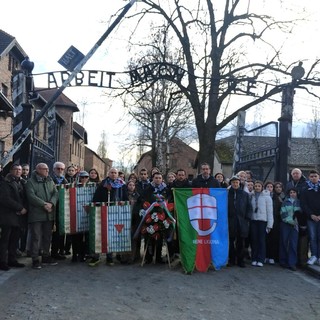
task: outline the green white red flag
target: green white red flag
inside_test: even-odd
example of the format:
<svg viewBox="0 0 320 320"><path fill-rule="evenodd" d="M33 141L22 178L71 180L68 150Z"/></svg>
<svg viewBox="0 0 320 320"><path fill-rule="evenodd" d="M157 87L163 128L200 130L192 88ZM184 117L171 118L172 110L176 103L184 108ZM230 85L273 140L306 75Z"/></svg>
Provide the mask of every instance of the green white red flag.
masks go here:
<svg viewBox="0 0 320 320"><path fill-rule="evenodd" d="M122 252L131 252L131 207L129 203L109 206L105 203L93 203L88 207L89 215L89 244L90 252L95 253Z"/></svg>
<svg viewBox="0 0 320 320"><path fill-rule="evenodd" d="M198 188L194 189L188 188L183 189L174 189L174 198L177 221L181 262L183 267L186 272L190 273L195 269L201 272L206 272L211 264L212 264L217 271L227 264L228 258L228 249L229 245L228 234L227 205L227 189L223 188Z"/></svg>
<svg viewBox="0 0 320 320"><path fill-rule="evenodd" d="M92 185L84 187L68 187L66 188L62 185L59 189L59 234L72 234L84 232L89 232L89 217L86 211L86 207L91 203L96 187Z"/></svg>

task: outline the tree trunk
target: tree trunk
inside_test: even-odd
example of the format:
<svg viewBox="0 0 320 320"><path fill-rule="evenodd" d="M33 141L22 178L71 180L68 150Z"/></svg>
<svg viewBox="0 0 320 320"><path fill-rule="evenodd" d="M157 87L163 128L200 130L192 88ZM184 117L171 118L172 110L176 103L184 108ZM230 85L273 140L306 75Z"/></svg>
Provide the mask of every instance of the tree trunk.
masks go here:
<svg viewBox="0 0 320 320"><path fill-rule="evenodd" d="M216 133L213 129L208 130L208 129L209 128L205 127L201 129L201 136L199 132L199 142L198 163L198 168L200 169L201 164L205 162L209 164L211 168L212 172L213 171L214 165L214 157L215 145Z"/></svg>

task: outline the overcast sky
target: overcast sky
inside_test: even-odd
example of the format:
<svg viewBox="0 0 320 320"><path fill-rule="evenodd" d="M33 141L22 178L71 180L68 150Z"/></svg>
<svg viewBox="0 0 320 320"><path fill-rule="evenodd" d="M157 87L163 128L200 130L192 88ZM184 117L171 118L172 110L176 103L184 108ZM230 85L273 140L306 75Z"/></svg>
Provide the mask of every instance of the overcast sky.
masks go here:
<svg viewBox="0 0 320 320"><path fill-rule="evenodd" d="M34 73L64 70L57 62L64 52L72 45L79 49L82 53L86 54L105 31L114 19L113 15L129 1L119 0L93 0L89 1L69 0L57 0L53 1L33 0L24 1L18 0L14 1L2 1L0 11L0 28L15 37L23 49L35 64ZM120 103L114 104L102 96L104 90L97 88L67 88L64 93L77 104L82 111L74 118L88 130L89 148L96 151L103 129L108 133L108 155L111 159L118 160L117 146L121 145L126 136L132 134L133 127L127 125L127 120L119 121L124 112ZM318 49L320 5L317 1L311 0L290 0L291 4L296 4L296 11L300 10L301 5L305 5L310 14L308 23L304 22L295 31L295 36L287 40L288 58L295 60L306 58L310 56L319 57ZM123 71L130 57L125 42L131 28L129 21L123 20L119 26L102 45L84 68L111 71ZM311 110L315 102L297 93L295 99L295 114L300 110ZM265 121L273 121L280 117L269 112L270 118ZM139 10L139 2L130 9L130 14ZM267 0L270 12L273 7L272 3L279 0ZM276 11L277 17L282 17L289 12ZM303 121L303 114L298 113L299 120ZM250 2L255 4L255 0Z"/></svg>

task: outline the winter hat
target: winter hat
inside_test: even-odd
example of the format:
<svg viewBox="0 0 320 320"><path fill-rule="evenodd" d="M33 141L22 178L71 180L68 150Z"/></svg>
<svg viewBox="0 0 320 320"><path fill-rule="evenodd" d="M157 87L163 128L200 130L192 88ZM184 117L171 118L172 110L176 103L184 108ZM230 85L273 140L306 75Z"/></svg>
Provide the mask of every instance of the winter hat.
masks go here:
<svg viewBox="0 0 320 320"><path fill-rule="evenodd" d="M80 177L89 177L89 173L86 171L80 171L79 176Z"/></svg>
<svg viewBox="0 0 320 320"><path fill-rule="evenodd" d="M241 181L240 180L240 178L236 175L234 175L234 177L233 175L229 181L230 182L234 181L235 180Z"/></svg>

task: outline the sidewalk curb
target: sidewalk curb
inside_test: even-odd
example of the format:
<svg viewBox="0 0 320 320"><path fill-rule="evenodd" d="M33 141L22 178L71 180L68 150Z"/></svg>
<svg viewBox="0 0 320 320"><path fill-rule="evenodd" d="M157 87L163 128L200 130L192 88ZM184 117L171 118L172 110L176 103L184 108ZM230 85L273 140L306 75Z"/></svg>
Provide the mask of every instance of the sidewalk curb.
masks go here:
<svg viewBox="0 0 320 320"><path fill-rule="evenodd" d="M308 274L312 275L317 278L320 279L320 266L314 265L307 265L303 268Z"/></svg>

